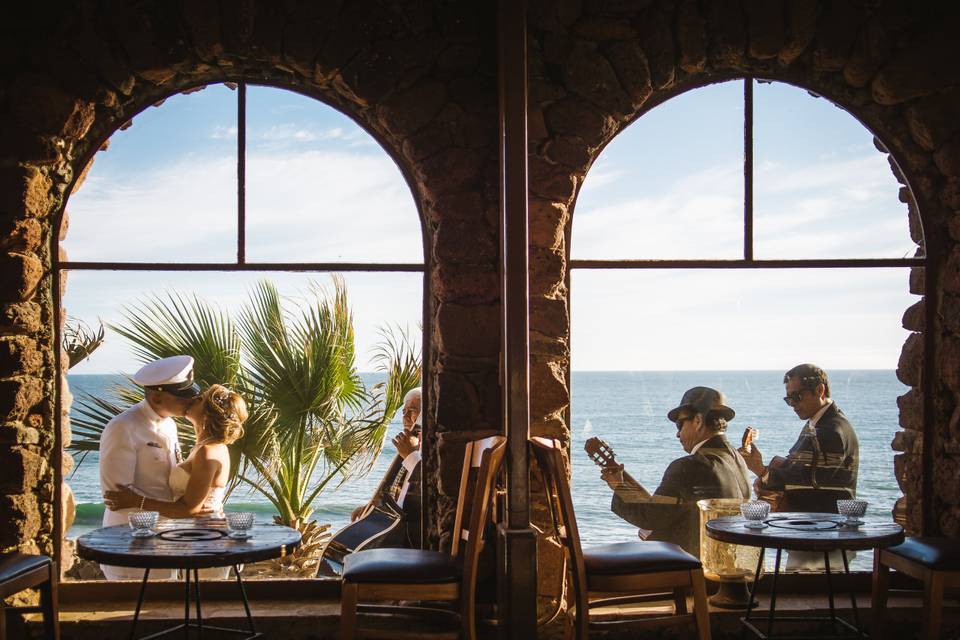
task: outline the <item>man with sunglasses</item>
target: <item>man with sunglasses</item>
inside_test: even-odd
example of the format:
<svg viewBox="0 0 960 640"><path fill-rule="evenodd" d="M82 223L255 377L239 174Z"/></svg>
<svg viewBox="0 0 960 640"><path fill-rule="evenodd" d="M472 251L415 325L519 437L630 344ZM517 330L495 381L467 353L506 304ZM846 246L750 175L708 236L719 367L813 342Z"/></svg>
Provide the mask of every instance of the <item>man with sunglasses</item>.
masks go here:
<svg viewBox="0 0 960 640"><path fill-rule="evenodd" d="M697 500L722 497L750 500L750 488L745 465L725 436L727 422L735 417L735 411L727 406L724 394L708 387L695 387L685 392L679 405L667 414L667 418L676 425L676 436L687 455L672 461L665 471L659 486L652 496L624 472L623 464L602 468L601 477L614 491L611 510L623 519L640 528L643 539L673 542L699 558L700 550L700 527Z"/></svg>
<svg viewBox="0 0 960 640"><path fill-rule="evenodd" d="M786 458L773 457L768 465L764 465L760 451L754 446L739 449L748 468L757 475L756 489L759 496L769 493L782 494L786 502L780 505L780 510L829 512L836 513L836 499L841 498L853 498L856 493L859 458L859 447L857 435L847 418L831 398L828 378L824 370L814 364L800 364L784 374L786 395L783 399L801 420L807 421Z"/></svg>

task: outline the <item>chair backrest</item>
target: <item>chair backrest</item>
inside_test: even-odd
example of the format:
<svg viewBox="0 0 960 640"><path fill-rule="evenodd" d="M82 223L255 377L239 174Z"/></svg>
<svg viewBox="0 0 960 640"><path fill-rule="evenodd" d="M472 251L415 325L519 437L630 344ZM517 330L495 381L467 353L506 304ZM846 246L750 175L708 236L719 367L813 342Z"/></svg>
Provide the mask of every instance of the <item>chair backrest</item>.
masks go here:
<svg viewBox="0 0 960 640"><path fill-rule="evenodd" d="M573 582L574 599L578 612L587 612L588 583L583 559L581 542L574 512L571 492L566 470L565 460L559 440L538 437L530 438L531 448L542 473L544 486L554 525L558 535L564 547Z"/></svg>
<svg viewBox="0 0 960 640"><path fill-rule="evenodd" d="M465 451L455 523L453 547L451 551L453 555L461 555L463 566L462 598L470 603L475 598L479 557L483 547L485 527L490 513L495 480L502 464L506 448L506 438L502 436L493 436L488 438L467 443Z"/></svg>

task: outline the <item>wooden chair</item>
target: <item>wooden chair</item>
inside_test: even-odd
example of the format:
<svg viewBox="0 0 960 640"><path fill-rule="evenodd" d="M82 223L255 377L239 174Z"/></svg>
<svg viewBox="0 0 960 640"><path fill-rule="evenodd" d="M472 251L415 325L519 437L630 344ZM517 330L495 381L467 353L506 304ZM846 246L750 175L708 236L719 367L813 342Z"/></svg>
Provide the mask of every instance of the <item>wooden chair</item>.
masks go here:
<svg viewBox="0 0 960 640"><path fill-rule="evenodd" d="M59 640L60 636L59 629L57 596L58 576L57 565L47 556L11 552L0 554L0 640L7 640L6 627L6 613L10 611L27 612L39 612L43 614L44 628L44 639L49 640ZM8 607L4 605L3 600L28 588L39 588L41 601L39 606Z"/></svg>
<svg viewBox="0 0 960 640"><path fill-rule="evenodd" d="M924 585L923 604L923 638L934 640L940 638L943 598L944 588L960 587L960 540L934 537L913 537L898 546L877 550L874 555L872 637L876 640L881 640L885 631L884 622L889 584L889 570L892 568L922 581Z"/></svg>
<svg viewBox="0 0 960 640"><path fill-rule="evenodd" d="M429 633L430 638L448 637L472 640L476 639L476 621L475 600L479 555L484 543L484 531L491 505L495 478L504 457L506 439L502 435L467 443L461 479L453 547L450 553L415 549L372 549L349 554L345 559L341 597L341 640L353 640L358 634L373 638L424 637L422 630L405 630L397 628L400 623L396 617L391 629L358 629L358 613L427 614L448 614L452 612L430 607L366 606L359 603L374 601L437 601L454 603L458 626L448 633Z"/></svg>
<svg viewBox="0 0 960 640"><path fill-rule="evenodd" d="M659 600L673 600L676 622L691 621L695 624L699 640L710 640L709 614L702 565L698 559L671 543L646 541L609 544L582 550L563 455L558 441L533 437L531 445L544 477L544 482L557 530L565 548L568 565L572 573L573 601L576 612L573 627L576 640L588 640L590 627L601 629L626 624L663 624L663 617L636 621L617 621L591 624L589 617L590 608ZM690 589L694 594L694 614L687 612L686 596Z"/></svg>

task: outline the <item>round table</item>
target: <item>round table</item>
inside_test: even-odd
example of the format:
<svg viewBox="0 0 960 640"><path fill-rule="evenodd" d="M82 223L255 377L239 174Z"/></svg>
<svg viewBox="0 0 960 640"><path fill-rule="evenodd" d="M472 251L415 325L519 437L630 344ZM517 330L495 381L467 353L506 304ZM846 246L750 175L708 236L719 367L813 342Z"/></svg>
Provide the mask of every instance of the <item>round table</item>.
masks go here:
<svg viewBox="0 0 960 640"><path fill-rule="evenodd" d="M301 536L297 530L285 526L269 524L255 524L246 540L234 540L227 535L226 524L224 519L205 518L185 520L161 520L154 536L146 538L133 537L130 527L123 525L100 528L80 536L77 541L77 552L80 557L110 565L145 569L133 620L130 638L134 637L150 569L182 569L185 577L185 607L184 622L157 635L163 635L179 629L211 629L233 633L248 634L247 640L262 637L256 630L238 565L281 557L299 545ZM204 626L202 617L199 584L199 568L233 567L249 625L249 630ZM190 621L191 573L193 573L196 622Z"/></svg>
<svg viewBox="0 0 960 640"><path fill-rule="evenodd" d="M804 617L800 618L780 617L779 620L799 620L825 619L843 625L862 636L866 635L861 628L855 597L851 591L851 605L854 618L854 625L836 616L829 558L830 552L841 551L845 575L850 573L846 551L884 548L899 544L905 539L901 525L890 522L865 522L858 526L846 526L844 516L827 513L796 513L784 512L773 514L763 522L768 526L760 529L747 528L745 519L739 516L720 517L709 521L705 524L706 535L721 542L758 547L761 551L747 608L742 623L760 638L771 638L775 616L777 579L780 572L781 558L783 550L823 553L830 614L829 618ZM761 570L765 552L768 548L777 550L771 589L771 600L766 633L761 632L750 620L757 582Z"/></svg>

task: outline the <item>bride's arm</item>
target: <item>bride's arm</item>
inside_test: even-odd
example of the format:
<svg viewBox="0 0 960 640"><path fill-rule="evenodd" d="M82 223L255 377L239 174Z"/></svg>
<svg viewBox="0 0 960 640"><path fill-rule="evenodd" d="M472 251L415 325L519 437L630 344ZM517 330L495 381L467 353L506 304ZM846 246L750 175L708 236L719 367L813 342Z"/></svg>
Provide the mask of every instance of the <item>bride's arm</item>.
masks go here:
<svg viewBox="0 0 960 640"><path fill-rule="evenodd" d="M112 504L112 509L137 508L150 511L157 511L160 515L171 518L185 518L205 513L204 503L221 465L220 461L210 455L206 447L201 447L194 455L189 481L185 493L179 500L172 502L142 497L126 487L116 491L108 491L104 493L105 503Z"/></svg>

